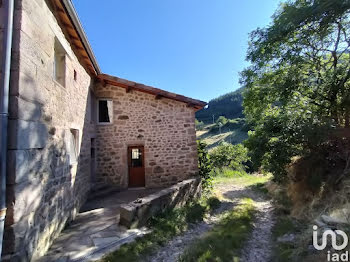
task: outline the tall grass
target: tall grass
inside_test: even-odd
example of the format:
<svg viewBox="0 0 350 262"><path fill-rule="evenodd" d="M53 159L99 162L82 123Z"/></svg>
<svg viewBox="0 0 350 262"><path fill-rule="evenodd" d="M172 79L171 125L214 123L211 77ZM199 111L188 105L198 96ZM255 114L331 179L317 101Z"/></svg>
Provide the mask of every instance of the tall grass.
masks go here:
<svg viewBox="0 0 350 262"><path fill-rule="evenodd" d="M264 184L273 178L271 174L261 175L263 174L251 174L247 173L244 171L239 171L228 168L223 168L221 169L216 169L212 171L213 173L213 182L214 184L221 183L232 183L236 185L248 186L260 184Z"/></svg>
<svg viewBox="0 0 350 262"><path fill-rule="evenodd" d="M239 261L240 251L242 245L247 238L253 226L253 216L255 212L254 204L253 200L247 198L242 201L242 204L227 213L215 227L192 245L187 248L179 260L180 262L211 261Z"/></svg>
<svg viewBox="0 0 350 262"><path fill-rule="evenodd" d="M216 168L212 171L213 173L213 177L219 178L218 177L230 178L234 178L246 176L249 175L244 171L240 170L240 171L232 169L233 168L228 168L224 167L226 168Z"/></svg>

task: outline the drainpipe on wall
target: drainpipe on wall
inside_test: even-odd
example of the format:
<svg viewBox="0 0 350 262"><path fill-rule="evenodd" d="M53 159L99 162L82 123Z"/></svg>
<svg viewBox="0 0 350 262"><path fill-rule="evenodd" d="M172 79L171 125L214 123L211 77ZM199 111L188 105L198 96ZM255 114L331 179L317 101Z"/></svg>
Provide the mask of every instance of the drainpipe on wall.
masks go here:
<svg viewBox="0 0 350 262"><path fill-rule="evenodd" d="M4 228L6 212L6 166L7 144L7 137L8 115L9 93L10 72L11 60L12 35L13 29L14 0L4 0L5 10L5 18L4 39L2 51L2 60L1 62L2 76L0 80L0 147L0 183L1 187L0 196L0 261L1 257L3 244Z"/></svg>

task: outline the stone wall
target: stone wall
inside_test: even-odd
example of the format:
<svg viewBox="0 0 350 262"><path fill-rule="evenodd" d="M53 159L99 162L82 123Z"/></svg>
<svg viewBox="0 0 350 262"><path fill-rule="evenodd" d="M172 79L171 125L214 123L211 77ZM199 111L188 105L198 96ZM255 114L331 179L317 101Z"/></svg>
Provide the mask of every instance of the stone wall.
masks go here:
<svg viewBox="0 0 350 262"><path fill-rule="evenodd" d="M45 0L22 0L16 2L16 12L13 51L13 59L11 75L9 132L7 201L8 205L4 252L4 261L11 259L25 261L43 254L63 228L66 222L74 218L75 214L85 200L90 187L90 142L93 135L94 126L88 113L88 98L92 84L91 78L79 62L75 54ZM54 64L54 46L56 38L66 51L66 83L64 87L53 79ZM72 128L79 130L79 146L80 156L77 162L71 163L68 147L68 140ZM74 70L76 75L74 80Z"/></svg>
<svg viewBox="0 0 350 262"><path fill-rule="evenodd" d="M122 188L128 187L127 147L131 145L143 145L145 150L145 179L146 187L159 187L171 185L188 178L192 176L197 172L198 166L195 127L195 111L184 103L164 98L158 99L153 95L134 90L127 92L125 88L109 85L98 84L95 89L97 98L109 98L113 100L113 123L108 125L97 125L97 162L98 178L103 181L113 183Z"/></svg>
<svg viewBox="0 0 350 262"><path fill-rule="evenodd" d="M200 197L201 193L201 185L200 178L193 178L185 180L170 187L162 190L158 192L137 200L128 204L124 204L120 206L120 224L129 228L133 228L142 226L146 225L148 220L152 217L164 211L168 208L172 208L184 206L189 201L194 199Z"/></svg>

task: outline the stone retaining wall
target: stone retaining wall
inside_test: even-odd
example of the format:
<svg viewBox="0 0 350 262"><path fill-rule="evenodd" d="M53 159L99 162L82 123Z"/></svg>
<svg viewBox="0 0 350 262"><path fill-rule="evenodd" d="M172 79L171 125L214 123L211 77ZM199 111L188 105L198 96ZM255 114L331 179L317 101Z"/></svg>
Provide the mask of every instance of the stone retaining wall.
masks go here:
<svg viewBox="0 0 350 262"><path fill-rule="evenodd" d="M194 178L183 181L163 190L128 204L125 204L120 207L120 224L129 228L133 228L145 225L149 218L163 211L168 208L180 207L190 200L199 197L201 193L201 184L199 178Z"/></svg>

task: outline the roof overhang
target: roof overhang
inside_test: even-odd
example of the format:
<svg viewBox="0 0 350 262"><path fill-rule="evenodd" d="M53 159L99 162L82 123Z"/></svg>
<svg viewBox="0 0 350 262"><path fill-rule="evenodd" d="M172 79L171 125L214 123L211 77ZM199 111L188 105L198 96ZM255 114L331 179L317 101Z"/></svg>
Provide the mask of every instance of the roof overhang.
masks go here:
<svg viewBox="0 0 350 262"><path fill-rule="evenodd" d="M104 84L108 84L124 88L128 91L134 90L150 94L155 95L155 99L159 99L164 98L170 99L181 102L186 103L188 107L191 107L197 110L201 109L207 105L206 102L194 99L181 95L153 87L138 83L106 74L98 74L97 79Z"/></svg>
<svg viewBox="0 0 350 262"><path fill-rule="evenodd" d="M54 13L62 29L68 37L73 49L76 53L78 58L92 76L97 78L101 82L110 84L116 86L122 87L127 89L127 92L133 89L138 91L155 95L155 99L167 98L181 102L186 103L188 107L192 107L196 110L202 109L208 104L205 102L156 88L106 74L102 74L86 35L76 12L71 0L47 0L52 4Z"/></svg>
<svg viewBox="0 0 350 262"><path fill-rule="evenodd" d="M90 45L79 19L71 0L50 0L53 6L54 15L58 18L58 22L63 26L61 26L64 31L68 37L73 49L76 51L78 57L91 75L97 76L101 71L98 64Z"/></svg>

